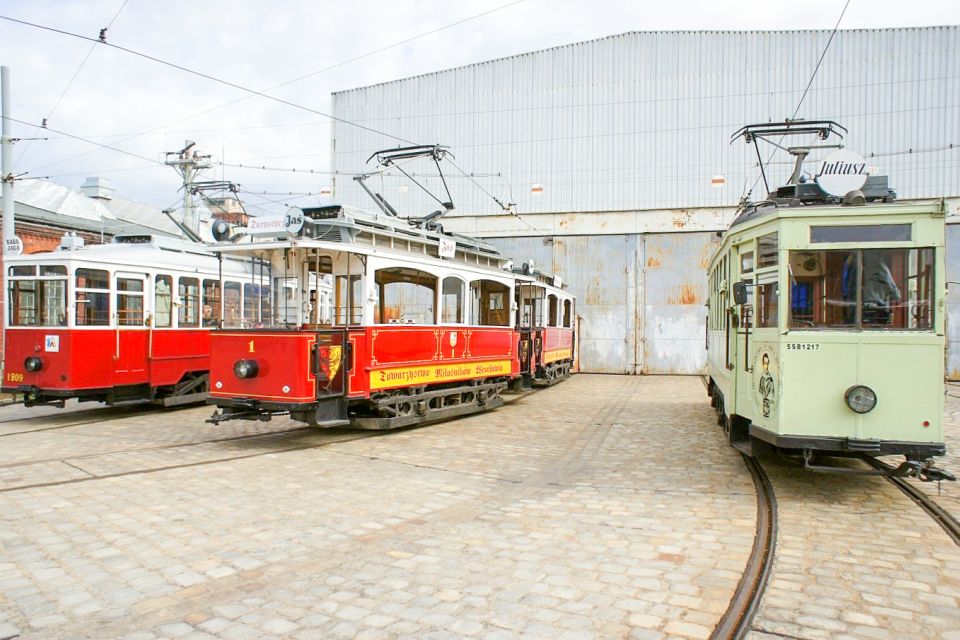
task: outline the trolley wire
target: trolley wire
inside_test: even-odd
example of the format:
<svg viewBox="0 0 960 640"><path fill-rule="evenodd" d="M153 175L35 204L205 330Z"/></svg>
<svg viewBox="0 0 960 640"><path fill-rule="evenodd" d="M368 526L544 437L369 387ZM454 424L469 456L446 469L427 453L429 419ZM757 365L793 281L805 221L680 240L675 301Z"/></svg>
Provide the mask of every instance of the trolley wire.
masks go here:
<svg viewBox="0 0 960 640"><path fill-rule="evenodd" d="M374 55L428 36L502 10L519 3L524 0L515 1L468 17L374 50L337 63L291 80L279 84L259 92L251 92L272 99L265 93L319 74ZM125 142L166 128L175 124L189 120L247 99L252 96L243 97L187 116L167 123L149 130L126 137L119 142ZM102 39L95 40L76 34L51 28L4 16L0 16L1 18L26 25L92 41L92 47L102 44L125 50ZM87 151L37 168L38 170L73 159L91 153ZM313 111L331 119L337 119L332 116L321 112ZM382 132L378 132L389 137L394 137L389 134ZM129 51L138 55L142 55L135 52ZM341 121L349 123L346 119Z"/></svg>
<svg viewBox="0 0 960 640"><path fill-rule="evenodd" d="M808 92L817 74L839 28L841 22L849 5L850 0L846 0L844 7L829 37L800 99L790 120L795 120ZM768 158L767 163L771 161L778 149L785 136L781 135L780 139ZM748 194L742 194L745 196L752 192L756 187L763 174L757 176Z"/></svg>
<svg viewBox="0 0 960 640"><path fill-rule="evenodd" d="M31 135L34 137L41 128L46 129L48 121L52 118L54 114L81 71L97 46L97 42L94 42L91 46L57 99L52 108L48 111L47 116L42 119L42 124L36 127L34 131ZM111 28L126 6L129 0L124 0L108 24L100 33L104 34ZM20 161L29 150L33 141L32 137L13 163L13 169L17 166Z"/></svg>
<svg viewBox="0 0 960 640"><path fill-rule="evenodd" d="M302 110L376 134L381 135L406 144L415 145L416 143L396 135L370 127L315 109L247 87L234 82L127 47L109 42L104 39L99 39L68 31L3 15L0 15L0 19L30 27L98 44L162 65L235 89L294 108Z"/></svg>

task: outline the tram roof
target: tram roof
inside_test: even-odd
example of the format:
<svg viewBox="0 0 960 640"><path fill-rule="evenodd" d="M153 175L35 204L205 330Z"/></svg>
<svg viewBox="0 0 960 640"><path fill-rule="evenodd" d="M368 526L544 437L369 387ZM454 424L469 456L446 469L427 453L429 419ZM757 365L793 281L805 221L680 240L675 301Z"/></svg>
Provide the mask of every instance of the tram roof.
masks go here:
<svg viewBox="0 0 960 640"><path fill-rule="evenodd" d="M152 235L127 235L114 237L111 243L93 244L74 247L59 247L53 250L15 256L9 255L3 259L10 264L28 264L33 262L52 263L60 263L68 261L78 261L100 263L131 268L141 267L167 267L182 271L198 268L210 269L216 266L217 258L209 246L183 239ZM237 263L236 270L243 271L247 270L241 263ZM227 265L231 272L235 270Z"/></svg>
<svg viewBox="0 0 960 640"><path fill-rule="evenodd" d="M442 240L454 240L457 252L485 258L489 263L502 266L507 260L494 245L462 234L445 233L440 230L416 225L417 221L341 205L303 208L304 218L303 227L295 234L287 232L276 232L260 234L249 234L236 241L222 241L211 245L212 250L223 252L278 249L296 246L333 248L367 254L380 247L393 251L423 255L420 251L398 247L396 241L412 243L438 249Z"/></svg>

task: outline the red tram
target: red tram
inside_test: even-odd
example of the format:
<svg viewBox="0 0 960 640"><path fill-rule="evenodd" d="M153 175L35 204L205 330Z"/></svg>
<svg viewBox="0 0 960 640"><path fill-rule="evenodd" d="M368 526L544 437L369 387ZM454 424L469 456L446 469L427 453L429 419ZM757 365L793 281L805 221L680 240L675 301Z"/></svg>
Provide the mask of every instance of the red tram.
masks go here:
<svg viewBox="0 0 960 640"><path fill-rule="evenodd" d="M462 415L503 405L501 394L509 385L518 388L552 384L569 376L574 356L574 299L557 280L536 272L529 265L518 274L493 246L464 236L445 234L438 227L396 217L387 206L382 214L335 206L291 210L281 231L247 242L217 244L213 249L226 255L249 258L268 266L275 293L270 323L255 329L217 329L211 333L211 390L208 402L219 407L210 422L234 419L270 419L273 415L289 413L293 419L315 426L352 426L387 429ZM315 291L325 281L332 289L331 307L322 309Z"/></svg>
<svg viewBox="0 0 960 640"><path fill-rule="evenodd" d="M26 406L44 404L63 405L66 399L104 402L111 405L156 401L171 405L202 401L207 392L211 328L220 324L238 327L256 322L270 293L267 281L257 275L249 262L221 261L200 244L150 236L119 236L111 244L83 246L82 239L66 235L59 250L4 258L7 266L7 317L2 391L21 395Z"/></svg>

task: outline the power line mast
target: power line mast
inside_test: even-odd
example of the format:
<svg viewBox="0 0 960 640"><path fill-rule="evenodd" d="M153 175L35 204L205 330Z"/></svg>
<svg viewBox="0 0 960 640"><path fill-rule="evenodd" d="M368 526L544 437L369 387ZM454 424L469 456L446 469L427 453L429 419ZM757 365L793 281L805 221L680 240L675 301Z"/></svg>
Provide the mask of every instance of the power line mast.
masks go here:
<svg viewBox="0 0 960 640"><path fill-rule="evenodd" d="M211 168L210 155L202 155L194 149L196 142L187 139L182 150L171 152L166 152L165 164L176 169L183 179L183 206L184 210L183 225L199 236L199 219L193 201L195 179L200 171Z"/></svg>

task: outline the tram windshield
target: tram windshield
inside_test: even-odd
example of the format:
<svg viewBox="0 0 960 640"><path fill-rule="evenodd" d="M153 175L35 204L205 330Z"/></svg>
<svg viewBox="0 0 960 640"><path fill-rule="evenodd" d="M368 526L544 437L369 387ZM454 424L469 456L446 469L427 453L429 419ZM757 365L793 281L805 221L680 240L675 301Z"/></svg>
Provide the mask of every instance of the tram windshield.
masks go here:
<svg viewBox="0 0 960 640"><path fill-rule="evenodd" d="M791 251L789 264L790 292L790 328L796 328L932 330L933 326L934 282L933 268L934 252L932 248L898 248L812 251Z"/></svg>
<svg viewBox="0 0 960 640"><path fill-rule="evenodd" d="M39 265L39 272L37 265L20 265L10 267L8 274L10 278L8 288L9 326L67 326L67 271L65 266L57 265Z"/></svg>

